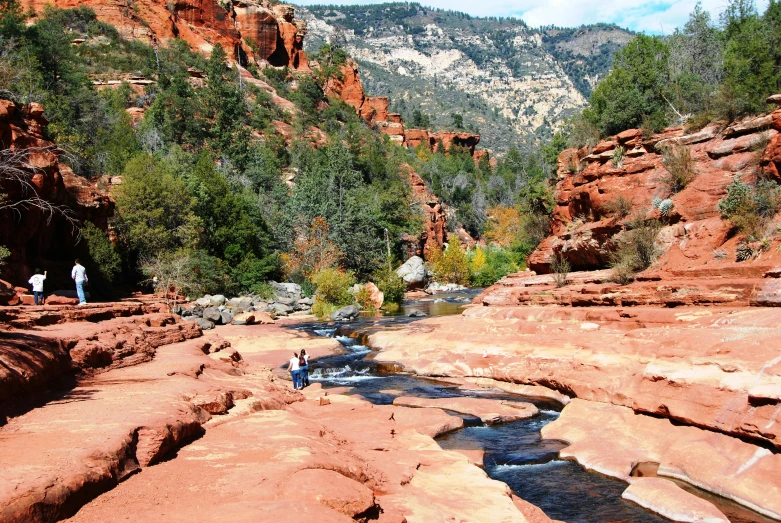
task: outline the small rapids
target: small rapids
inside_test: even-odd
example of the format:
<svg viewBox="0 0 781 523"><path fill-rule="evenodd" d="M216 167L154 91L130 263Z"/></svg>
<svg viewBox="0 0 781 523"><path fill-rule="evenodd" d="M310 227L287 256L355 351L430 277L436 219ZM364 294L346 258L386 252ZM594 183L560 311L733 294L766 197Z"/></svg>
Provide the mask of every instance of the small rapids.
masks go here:
<svg viewBox="0 0 781 523"><path fill-rule="evenodd" d="M573 523L662 523L668 520L620 498L627 485L621 481L586 471L574 462L559 459L559 451L566 445L558 441L542 440L539 430L559 416L561 405L553 400L520 396L492 390L464 390L446 381L429 379L402 372L401 366L377 362L372 359L373 351L354 338L343 335L344 327L311 324L297 327L318 335L336 338L342 345L345 353L314 361L310 373L311 380L322 383L324 388L350 386L353 392L376 404L390 404L399 395L439 398L463 396L527 401L536 405L540 411L537 417L498 425L483 425L478 418L462 415L466 423L463 429L440 436L437 441L443 449L484 450L484 469L491 478L504 482L521 498L539 507L551 518ZM399 314L388 317L364 317L354 324L354 329L368 325L378 327L408 322L407 311L415 309L434 315L456 314L461 312L463 303L469 301L470 295L450 295L440 298L406 305ZM736 518L720 503L716 503L734 522L756 523L765 519Z"/></svg>

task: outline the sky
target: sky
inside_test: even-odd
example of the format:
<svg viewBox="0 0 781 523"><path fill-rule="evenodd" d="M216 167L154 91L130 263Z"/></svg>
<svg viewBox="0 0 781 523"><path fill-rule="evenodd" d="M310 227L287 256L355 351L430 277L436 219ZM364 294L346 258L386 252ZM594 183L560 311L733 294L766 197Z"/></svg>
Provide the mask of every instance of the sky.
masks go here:
<svg viewBox="0 0 781 523"><path fill-rule="evenodd" d="M551 25L570 27L601 22L612 23L635 31L656 34L668 34L685 23L697 0L479 0L416 0L423 5L465 12L475 16L512 16L522 19L531 26ZM299 0L294 2L301 5L332 3L339 4L357 4L380 3L392 0ZM704 8L710 12L716 21L728 0L701 0ZM758 9L763 12L767 4L767 0L757 0Z"/></svg>

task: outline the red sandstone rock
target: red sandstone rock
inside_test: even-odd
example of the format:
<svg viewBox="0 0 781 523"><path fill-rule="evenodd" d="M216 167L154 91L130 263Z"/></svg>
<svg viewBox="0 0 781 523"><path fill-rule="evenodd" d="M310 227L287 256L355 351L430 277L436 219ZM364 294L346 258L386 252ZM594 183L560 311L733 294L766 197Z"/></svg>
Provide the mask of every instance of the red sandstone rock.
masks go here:
<svg viewBox="0 0 781 523"><path fill-rule="evenodd" d="M432 193L420 177L410 165L404 165L401 170L406 170L412 191L412 196L424 212L424 232L417 238L409 238L408 243L412 245L407 257L418 255L425 258L432 249L442 249L447 239L447 233L446 229L447 217L444 207L437 196Z"/></svg>
<svg viewBox="0 0 781 523"><path fill-rule="evenodd" d="M382 306L384 302L384 295L379 289L373 282L369 282L365 284L364 288L368 290L370 297L371 302L374 309L379 310Z"/></svg>
<svg viewBox="0 0 781 523"><path fill-rule="evenodd" d="M601 307L597 310L579 307L490 307L471 307L460 317L428 318L397 330L371 333L369 345L381 350L375 359L402 363L408 369L424 375L482 377L515 383L538 384L554 388L571 396L610 403L773 445L779 444L777 402L771 390L781 384L781 365L774 350L777 334L769 327L778 315L771 309L745 310L738 314L697 309L665 309ZM579 324L588 322L602 325L598 331L583 330ZM748 332L750 328L751 337L736 337L737 332Z"/></svg>
<svg viewBox="0 0 781 523"><path fill-rule="evenodd" d="M428 398L401 396L394 399L393 405L422 408L437 408L479 417L483 423L490 424L505 423L533 417L539 413L537 408L533 404L522 402L503 401L499 402L491 399L462 397L454 398Z"/></svg>
<svg viewBox="0 0 781 523"><path fill-rule="evenodd" d="M633 479L631 485L622 493L622 498L633 502L647 509L657 513L673 521L697 523L729 523L729 519L711 503L688 493L671 481L660 478L647 477Z"/></svg>
<svg viewBox="0 0 781 523"><path fill-rule="evenodd" d="M636 464L642 462L660 463L658 475L682 480L753 509L773 518L778 518L781 513L781 479L776 472L781 465L781 455L728 436L688 426L674 426L667 420L632 413L631 409L591 401L573 400L563 411L559 418L542 429L543 438L563 440L571 444L560 452L561 457L577 460L585 468L631 482L630 473ZM695 513L703 509L693 506Z"/></svg>

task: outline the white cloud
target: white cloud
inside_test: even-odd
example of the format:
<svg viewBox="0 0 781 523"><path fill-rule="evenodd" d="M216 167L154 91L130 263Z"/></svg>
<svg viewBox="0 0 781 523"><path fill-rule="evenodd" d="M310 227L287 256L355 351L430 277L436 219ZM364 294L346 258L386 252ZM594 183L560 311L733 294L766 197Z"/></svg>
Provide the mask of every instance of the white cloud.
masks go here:
<svg viewBox="0 0 781 523"><path fill-rule="evenodd" d="M483 0L479 2L472 0L422 0L422 5L465 12L475 16L514 16L522 19L532 26L551 25L570 27L601 22L614 23L633 30L654 33L669 33L685 23L697 0L533 0ZM716 21L729 0L702 0L703 7L709 11ZM389 0L343 0L343 3L354 4L382 3ZM323 3L323 0L304 0L297 3L303 5ZM764 10L768 0L757 0L759 10Z"/></svg>

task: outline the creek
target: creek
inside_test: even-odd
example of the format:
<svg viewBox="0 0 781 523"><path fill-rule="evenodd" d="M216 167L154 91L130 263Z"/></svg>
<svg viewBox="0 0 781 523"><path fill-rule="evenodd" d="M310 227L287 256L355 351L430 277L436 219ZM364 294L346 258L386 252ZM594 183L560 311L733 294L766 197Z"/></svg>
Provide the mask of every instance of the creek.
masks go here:
<svg viewBox="0 0 781 523"><path fill-rule="evenodd" d="M321 336L336 338L345 349L343 354L322 358L313 363L310 375L312 381L321 383L324 389L347 386L356 394L375 404L390 404L399 395L433 398L474 397L530 402L537 406L541 413L533 418L497 425L485 425L477 418L455 413L465 420L465 428L437 437L438 444L444 449L484 450L484 469L491 478L504 482L521 498L541 508L549 517L570 523L662 523L668 520L620 498L627 484L619 480L586 471L575 462L558 459L559 450L566 445L560 441L541 440L540 429L557 418L562 407L558 402L544 398L529 397L487 389L467 390L446 380L430 379L404 372L402 365L373 361L375 352L360 343L356 333L370 329L389 328L416 320L406 315L416 309L429 315L459 314L475 294L469 293L438 295L434 298L406 303L396 314L381 316L365 316L351 323L339 324L314 323L301 325L296 328ZM697 490L687 485L681 485L691 492L712 502L734 523L765 523L770 521L729 501Z"/></svg>

